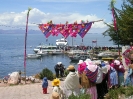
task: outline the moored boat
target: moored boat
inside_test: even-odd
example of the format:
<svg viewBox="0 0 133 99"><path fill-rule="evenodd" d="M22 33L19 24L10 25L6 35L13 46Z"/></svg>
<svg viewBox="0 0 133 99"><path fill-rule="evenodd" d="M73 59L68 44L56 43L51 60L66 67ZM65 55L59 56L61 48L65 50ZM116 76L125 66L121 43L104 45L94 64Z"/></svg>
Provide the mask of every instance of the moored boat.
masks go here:
<svg viewBox="0 0 133 99"><path fill-rule="evenodd" d="M32 59L41 58L41 55L33 54L28 54L26 58Z"/></svg>
<svg viewBox="0 0 133 99"><path fill-rule="evenodd" d="M70 55L77 54L82 54L87 53L82 50L71 50L67 52L69 56Z"/></svg>
<svg viewBox="0 0 133 99"><path fill-rule="evenodd" d="M60 51L62 50L57 47L58 46L47 45L42 45L38 46L32 50L36 53L41 50L43 54L44 53L48 53L48 54L56 51Z"/></svg>
<svg viewBox="0 0 133 99"><path fill-rule="evenodd" d="M78 53L78 54L69 55L69 59L70 57L71 61L75 61L84 60L89 59L87 58L91 59L91 56L88 54L87 53L81 54Z"/></svg>
<svg viewBox="0 0 133 99"><path fill-rule="evenodd" d="M53 55L58 55L63 54L63 51L59 50L55 50L50 53Z"/></svg>
<svg viewBox="0 0 133 99"><path fill-rule="evenodd" d="M44 56L48 54L48 52L42 52L42 50L40 50L35 54L39 55Z"/></svg>

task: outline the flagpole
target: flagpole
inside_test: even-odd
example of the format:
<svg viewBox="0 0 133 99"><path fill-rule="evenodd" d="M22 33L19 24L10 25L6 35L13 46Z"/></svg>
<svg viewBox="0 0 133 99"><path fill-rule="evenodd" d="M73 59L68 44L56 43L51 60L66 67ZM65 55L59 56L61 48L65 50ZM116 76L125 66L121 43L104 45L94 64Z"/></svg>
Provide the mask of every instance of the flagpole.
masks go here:
<svg viewBox="0 0 133 99"><path fill-rule="evenodd" d="M28 8L27 16L26 25L25 40L25 44L24 53L24 68L25 80L25 85L26 83L26 53L27 55L26 51L27 41L27 37L28 27L28 23L29 13L31 9L32 8Z"/></svg>
<svg viewBox="0 0 133 99"><path fill-rule="evenodd" d="M118 54L120 58L120 50L119 39L118 28L116 32L118 40L117 42L118 50Z"/></svg>
<svg viewBox="0 0 133 99"><path fill-rule="evenodd" d="M120 58L120 47L119 44L120 46L119 42L119 38L118 29L116 21L116 17L115 13L116 15L114 8L114 3L117 1L113 0L111 1L112 13L114 21L114 28L116 32L118 41L117 42L118 50L118 54Z"/></svg>

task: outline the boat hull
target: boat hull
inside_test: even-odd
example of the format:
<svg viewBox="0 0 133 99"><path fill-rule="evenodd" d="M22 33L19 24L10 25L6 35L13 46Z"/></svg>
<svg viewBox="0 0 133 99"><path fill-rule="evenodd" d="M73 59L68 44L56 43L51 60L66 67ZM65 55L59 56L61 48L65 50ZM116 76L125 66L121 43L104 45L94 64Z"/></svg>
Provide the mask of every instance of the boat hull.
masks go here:
<svg viewBox="0 0 133 99"><path fill-rule="evenodd" d="M26 58L30 59L34 59L41 58L41 55L33 54L28 54Z"/></svg>
<svg viewBox="0 0 133 99"><path fill-rule="evenodd" d="M77 54L75 55L69 56L70 60L73 61L85 60L89 58L90 59L91 59L89 54Z"/></svg>

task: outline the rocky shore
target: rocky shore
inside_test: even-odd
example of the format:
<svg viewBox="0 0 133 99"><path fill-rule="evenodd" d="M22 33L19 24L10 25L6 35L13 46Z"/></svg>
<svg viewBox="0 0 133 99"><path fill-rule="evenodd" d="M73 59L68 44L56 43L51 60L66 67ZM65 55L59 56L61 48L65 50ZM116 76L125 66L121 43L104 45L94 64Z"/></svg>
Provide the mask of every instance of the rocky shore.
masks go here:
<svg viewBox="0 0 133 99"><path fill-rule="evenodd" d="M1 81L0 79L0 99L50 99L53 87L52 85L52 81L48 81L49 85L48 86L48 94L43 94L42 89L42 81L34 83L30 81L26 81L26 83L25 85L25 81L23 81L19 84L15 85L11 85L7 83L3 83L2 79ZM64 84L63 83L63 81L61 81L60 85Z"/></svg>

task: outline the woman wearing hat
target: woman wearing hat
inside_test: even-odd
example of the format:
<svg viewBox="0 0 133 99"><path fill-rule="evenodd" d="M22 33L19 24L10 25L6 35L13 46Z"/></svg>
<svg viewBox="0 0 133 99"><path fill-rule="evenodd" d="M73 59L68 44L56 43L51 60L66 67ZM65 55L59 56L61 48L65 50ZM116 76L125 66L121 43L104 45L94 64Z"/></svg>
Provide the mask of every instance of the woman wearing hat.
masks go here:
<svg viewBox="0 0 133 99"><path fill-rule="evenodd" d="M97 99L97 93L96 84L93 82L88 78L88 81L89 83L86 90L86 94L90 94L91 95L91 99ZM84 68L84 72L87 73L86 70L86 69L90 69L88 70L92 72L96 71L97 67L98 66L93 65L93 63L90 59L86 59L85 61L86 65L86 68ZM87 74L86 73L86 75L87 75Z"/></svg>
<svg viewBox="0 0 133 99"><path fill-rule="evenodd" d="M79 85L79 79L78 75L75 71L75 67L73 65L69 65L71 66L68 66L67 71L68 69L69 73L64 81L63 88L63 93L64 93L66 98L64 99L68 99L68 98L72 93L76 96L79 95L80 91L79 87L80 83Z"/></svg>

